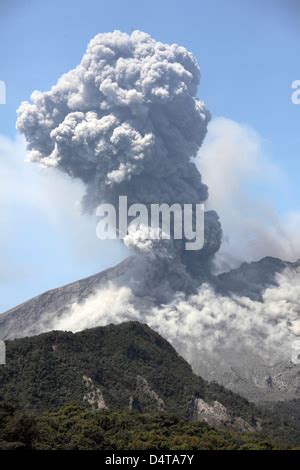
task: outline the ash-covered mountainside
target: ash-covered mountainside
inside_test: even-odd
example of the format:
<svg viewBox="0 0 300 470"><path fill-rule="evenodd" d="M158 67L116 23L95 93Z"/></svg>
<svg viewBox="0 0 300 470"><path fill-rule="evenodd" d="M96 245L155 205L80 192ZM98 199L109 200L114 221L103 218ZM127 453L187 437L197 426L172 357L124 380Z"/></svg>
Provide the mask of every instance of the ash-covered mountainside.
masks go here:
<svg viewBox="0 0 300 470"><path fill-rule="evenodd" d="M38 334L49 329L47 327L53 319L58 317L73 303L82 303L93 294L112 282L116 287L129 286L134 292L136 301L147 306L162 303L159 298L155 298L156 287L165 284L171 295L175 292L169 288L170 278L161 270L151 274L147 279L147 264L140 263L141 259L136 257L130 257L113 267L91 276L48 291L21 304L0 315L0 339L7 339ZM281 273L286 269L295 270L300 267L300 262L290 263L275 258L267 257L257 262L244 263L237 269L215 276L208 274L198 276L198 281L210 283L217 293L221 293L227 296L240 295L256 300L261 300L263 292L270 287L278 286L277 275ZM196 281L194 280L188 291L195 290ZM148 287L148 296L143 290ZM176 273L166 273L175 277Z"/></svg>
<svg viewBox="0 0 300 470"><path fill-rule="evenodd" d="M269 287L278 285L278 280L277 276L286 269L296 272L300 265L300 260L293 262L289 262L271 257L266 257L258 261L248 263L246 262L242 263L240 267L219 275L218 278L220 283L218 285L221 292L234 294L248 297L254 300L263 300L263 292Z"/></svg>
<svg viewBox="0 0 300 470"><path fill-rule="evenodd" d="M216 276L202 277L200 288L188 293L172 291L169 283L171 274L176 280L176 273L163 270L153 272L153 263L148 264L137 257L131 257L114 267L95 275L43 294L16 307L0 316L0 338L7 339L38 334L45 331L58 330L79 331L87 328L130 320L144 321L172 343L176 349L192 366L195 372L209 380L214 380L254 401L272 401L293 399L298 396L298 378L299 368L292 360L295 322L299 313L299 263L290 263L267 257L259 262L245 263L238 269ZM159 293L162 288L166 294L168 289L169 303L162 303Z"/></svg>

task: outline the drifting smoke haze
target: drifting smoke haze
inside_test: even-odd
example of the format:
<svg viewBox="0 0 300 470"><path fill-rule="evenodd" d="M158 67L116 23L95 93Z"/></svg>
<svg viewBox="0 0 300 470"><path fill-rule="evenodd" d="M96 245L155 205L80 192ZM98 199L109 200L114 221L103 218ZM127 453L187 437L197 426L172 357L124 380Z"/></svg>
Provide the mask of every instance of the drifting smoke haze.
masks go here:
<svg viewBox="0 0 300 470"><path fill-rule="evenodd" d="M214 189L210 207L219 209L226 214L225 203L230 205L241 191L230 171L233 166L239 167L240 157L247 172L253 163L251 159L257 148L253 134L249 140L249 152L239 152L240 134L231 122L221 122L212 124L212 139L203 148L199 161L195 158L206 134L210 116L203 102L196 98L200 77L199 68L191 53L181 46L161 44L142 32L136 31L129 35L117 31L113 33L98 35L91 41L79 66L62 76L49 92L33 92L32 103L24 102L19 109L18 129L26 136L28 159L48 167L53 167L83 182L86 189L82 207L91 212L101 203L108 202L118 205L119 195L127 195L129 204L140 203L146 204L203 203L208 199L208 188L203 183L195 161L204 173ZM58 316L49 311L48 323L41 325L41 330L57 329L78 331L90 327L129 320L138 320L146 323L166 337L199 373L202 358L216 358L213 366L227 360L226 350L234 352L235 359L242 367L251 351L269 364L282 360L291 361L293 339L299 330L297 323L300 301L300 273L298 268L286 270L277 276L277 284L264 290L261 301L230 294L221 294L214 288L214 277L211 273L211 263L221 245L222 231L217 213L210 209L205 214L205 241L203 249L198 252L185 252L182 241L170 239L147 240L142 227L129 233L124 239L125 245L135 251L139 270L130 272L122 285L111 282L82 302L73 302ZM250 227L255 230L254 216L239 232L241 239ZM276 244L281 231L274 233L269 227L267 243L271 240ZM236 225L240 223L241 211L235 202ZM218 134L221 125L227 139L227 147ZM232 253L234 260L242 258L242 249ZM231 223L228 218L225 223L227 237ZM250 258L253 252L247 244L246 256ZM255 250L260 255L266 255L255 244ZM285 254L295 255L296 249L292 249Z"/></svg>
<svg viewBox="0 0 300 470"><path fill-rule="evenodd" d="M282 273L277 275L278 286L266 289L264 293L262 302L252 300L246 297L218 295L210 285L203 284L196 294L186 297L183 292L177 294L169 304L153 307L147 305L141 310L131 289L127 287L119 287L111 283L80 304L76 302L70 305L62 316L52 318L46 329L70 330L74 332L99 325L134 320L146 323L169 340L186 359L197 369L200 357L207 357L207 353L217 356L226 350L244 351L248 349L256 351L258 356L272 364L279 360L289 360L292 354L293 340L299 329L300 268L292 270L287 269Z"/></svg>

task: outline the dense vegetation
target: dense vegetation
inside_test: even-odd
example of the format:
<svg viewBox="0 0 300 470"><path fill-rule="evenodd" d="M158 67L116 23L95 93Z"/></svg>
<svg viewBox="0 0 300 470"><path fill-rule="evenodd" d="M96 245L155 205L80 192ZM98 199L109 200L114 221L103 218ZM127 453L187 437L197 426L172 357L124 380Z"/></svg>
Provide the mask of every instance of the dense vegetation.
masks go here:
<svg viewBox="0 0 300 470"><path fill-rule="evenodd" d="M8 401L14 400L22 409L37 410L53 409L71 402L83 405L83 397L86 391L83 376L90 377L95 385L101 389L108 409L128 409L131 396L143 412L157 411L157 401L144 392L137 384L137 377L145 378L149 386L164 401L166 411L185 416L192 397L200 397L208 401L217 400L224 404L233 414L251 420L256 412L255 407L245 399L216 384L210 384L194 374L188 363L180 357L170 344L146 325L136 322L127 322L122 324L95 328L77 333L55 331L37 336L7 341L7 365L0 367L1 399Z"/></svg>
<svg viewBox="0 0 300 470"><path fill-rule="evenodd" d="M127 449L142 448L189 449L200 448L273 448L274 444L264 441L264 433L273 441L295 446L300 444L299 419L294 413L297 403L259 409L244 398L216 384L207 382L193 373L191 367L176 352L170 344L146 325L134 322L120 324L86 330L76 334L68 332L52 332L33 337L7 341L7 364L0 367L0 437L3 446L46 448L108 448ZM232 418L241 417L255 427L260 422L262 431L259 435L238 434L230 430L213 430L206 425L186 420L191 402L196 398L203 398L208 404L216 400L224 405ZM88 377L94 391L99 390L107 411L98 411L99 403L87 400L87 384L84 377Z"/></svg>
<svg viewBox="0 0 300 470"><path fill-rule="evenodd" d="M114 450L151 449L174 450L226 450L259 449L263 450L282 449L286 446L273 443L261 435L244 434L213 429L202 423L192 423L177 416L166 414L143 414L135 412L121 411L94 411L74 405L66 405L54 411L44 413L38 417L28 413L20 412L8 404L0 403L0 418L2 424L0 428L0 449L94 450Z"/></svg>
<svg viewBox="0 0 300 470"><path fill-rule="evenodd" d="M267 403L260 407L261 415L263 418L264 428L270 437L275 440L289 443L300 448L300 399L295 399L287 402Z"/></svg>

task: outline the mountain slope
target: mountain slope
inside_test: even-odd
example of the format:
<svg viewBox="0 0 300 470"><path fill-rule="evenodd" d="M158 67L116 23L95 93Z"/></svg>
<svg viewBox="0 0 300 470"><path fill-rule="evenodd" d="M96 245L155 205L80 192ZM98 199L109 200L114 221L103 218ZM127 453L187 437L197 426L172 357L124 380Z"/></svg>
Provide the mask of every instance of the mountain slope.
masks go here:
<svg viewBox="0 0 300 470"><path fill-rule="evenodd" d="M112 281L122 280L133 263L134 258L129 258L116 266L108 269L96 274L55 289L50 290L27 301L19 305L0 315L0 339L8 339L41 333L41 322L47 324L47 318L56 315L65 310L68 305L74 301L79 302L84 300L98 289Z"/></svg>
<svg viewBox="0 0 300 470"><path fill-rule="evenodd" d="M147 268L137 257L131 257L114 267L97 274L40 295L0 315L0 339L6 339L34 335L55 329L73 329L71 325L57 326L60 319L64 317L74 305L80 310L85 303L96 294L97 301L93 306L93 310L84 315L85 319L90 319L90 324L80 329L112 322L117 323L126 320L136 319L146 322L148 314L157 307L161 308L162 303L154 294L153 283L164 286L165 272L156 272L150 287L144 285L147 278ZM176 341L169 338L178 351L191 363L195 372L208 380L217 382L255 402L264 401L290 400L298 396L297 381L298 367L289 360L284 359L271 364L264 359L256 348L247 349L243 341L239 342L240 349L238 354L235 345L231 348L227 347L218 355L208 350L194 356L194 360L190 360L188 349L194 344L187 344L190 339L180 338ZM299 268L299 263L290 263L272 258L265 258L260 261L251 263L243 263L240 268L217 276L210 275L206 282L213 286L215 293L229 299L236 294L253 299L259 304L266 288L277 285L277 275L286 269L291 272ZM131 293L130 304L138 314L131 315L130 308L121 298L119 304L119 314L115 316L114 309L108 310L111 314L95 317L96 312L106 303L102 296L108 290L108 297L113 300L118 291L124 288ZM254 330L250 333L260 342L260 332ZM156 326L151 324L157 331L160 324L158 317ZM245 309L245 316L251 315L251 310ZM202 281L206 279L203 274Z"/></svg>
<svg viewBox="0 0 300 470"><path fill-rule="evenodd" d="M300 265L300 261L292 262L288 262L272 257L266 257L258 261L247 263L246 262L242 263L240 267L219 275L218 278L218 289L225 294L229 292L236 295L249 297L253 300L262 300L262 294L266 288L277 285L277 281L276 276L284 271L286 268L291 269L297 269Z"/></svg>
<svg viewBox="0 0 300 470"><path fill-rule="evenodd" d="M46 292L31 299L5 312L0 315L0 339L8 339L41 333L41 325L44 324L43 331L47 331L47 324L54 316L58 316L73 302L82 302L97 290L102 288L111 282L118 286L126 285L133 288L138 301L143 305L143 300L139 295L135 281L141 278L140 266L135 257L129 257L117 265L94 275ZM244 263L237 269L215 276L209 276L209 281L217 291L225 295L239 294L260 301L262 292L268 287L276 285L276 275L286 268L294 268L300 266L300 262L292 263L282 261L274 258L267 257L257 262ZM152 305L157 301L151 297L148 302Z"/></svg>
<svg viewBox="0 0 300 470"><path fill-rule="evenodd" d="M30 416L32 412L37 416L57 411L56 415L48 415L50 421L61 413L61 420L68 420L67 411L58 411L72 404L78 409L78 414L84 409L93 411L149 413L176 417L174 423L181 419L194 423L201 422L214 428L227 430L229 440L234 437L230 432L246 433L256 435L263 433L275 438L278 442L297 443L299 439L296 422L289 423L284 412L279 417L272 411L263 411L240 396L233 393L216 384L207 382L193 373L188 363L181 358L170 344L146 325L135 322L128 322L118 325L110 325L83 331L75 334L55 331L37 336L7 341L7 364L0 367L0 413L11 416L15 413L5 404L12 403ZM198 434L197 427L191 427L189 431ZM225 447L226 434L222 438ZM151 423L154 418L145 418ZM131 424L135 418L128 418Z"/></svg>
<svg viewBox="0 0 300 470"><path fill-rule="evenodd" d="M16 400L22 409L37 410L52 409L70 402L99 409L134 409L142 411L166 411L197 420L201 413L207 421L214 420L214 424L218 424L251 430L255 424L255 407L242 398L216 385L211 385L193 373L190 366L179 356L170 344L146 325L135 322L129 322L119 325L111 325L83 331L75 334L67 332L51 332L34 337L18 339L7 342L7 364L0 369L1 397L4 401ZM215 404L221 400L223 404Z"/></svg>

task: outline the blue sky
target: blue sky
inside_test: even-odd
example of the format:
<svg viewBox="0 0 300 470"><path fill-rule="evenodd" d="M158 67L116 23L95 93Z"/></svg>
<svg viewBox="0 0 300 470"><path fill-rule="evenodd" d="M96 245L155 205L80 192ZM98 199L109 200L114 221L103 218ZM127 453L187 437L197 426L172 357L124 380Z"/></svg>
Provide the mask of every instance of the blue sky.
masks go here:
<svg viewBox="0 0 300 470"><path fill-rule="evenodd" d="M288 183L281 188L275 184L268 186L268 196L281 213L290 210L298 211L300 199L299 173L300 125L300 107L291 103L291 83L300 77L299 42L299 29L300 9L295 1L274 0L258 1L218 0L152 1L88 0L54 0L47 2L32 0L0 0L0 79L7 83L7 104L0 106L0 136L15 139L16 110L21 102L28 99L34 89L47 90L62 74L78 64L90 39L97 33L119 29L129 33L135 29L145 30L158 40L168 43L176 42L188 48L198 60L203 75L198 95L205 101L214 118L222 116L252 128L260 135L264 153L288 177ZM96 272L117 262L125 256L125 250L115 243L100 243L85 248L82 254L78 254L78 244L72 244L72 235L66 229L61 218L49 221L49 213L55 214L55 201L46 204L45 214L36 202L22 206L22 190L26 192L28 174L26 169L21 181L16 177L17 184L24 189L15 192L15 215L8 217L5 211L1 218L3 243L0 247L2 266L12 266L10 274L0 274L0 312L42 291ZM16 159L24 156L17 145L12 145L6 151L0 150L2 162L13 152ZM255 187L255 191L265 196L261 187ZM91 240L92 227L89 233L86 240ZM9 198L8 191L7 195L0 193L0 197ZM59 194L63 197L63 188Z"/></svg>

